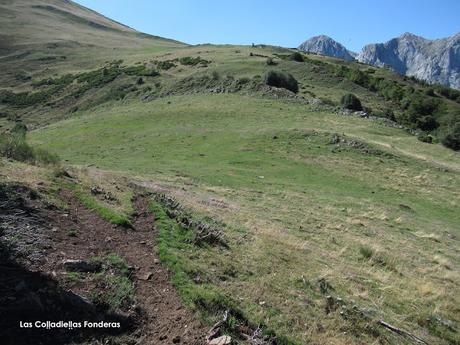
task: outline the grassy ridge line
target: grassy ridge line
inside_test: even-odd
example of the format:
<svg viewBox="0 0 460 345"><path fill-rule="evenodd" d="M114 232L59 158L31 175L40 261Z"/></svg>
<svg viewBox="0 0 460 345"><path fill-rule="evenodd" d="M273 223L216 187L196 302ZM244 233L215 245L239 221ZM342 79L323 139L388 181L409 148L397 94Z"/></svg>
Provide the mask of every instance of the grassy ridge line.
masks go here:
<svg viewBox="0 0 460 345"><path fill-rule="evenodd" d="M179 256L177 252L183 251L185 247L192 246L187 242L191 237L191 233L179 225L175 220L170 218L161 204L153 200L150 200L149 209L155 216L155 225L158 231L156 248L160 259L173 274L172 281L186 305L194 310L199 311L205 322L209 323L214 318L223 310L230 310L232 315L227 322L224 332L231 334L234 333L238 321L244 321L250 324L255 324L248 315L245 314L230 297L225 295L221 292L212 284L195 284L188 274L187 264L184 259ZM276 335L274 331L264 328L264 333L268 336L274 337L277 345L301 345L288 337Z"/></svg>
<svg viewBox="0 0 460 345"><path fill-rule="evenodd" d="M85 192L83 190L79 185L69 183L65 183L65 187L71 189L76 198L87 208L93 210L100 216L105 220L113 224L131 228L132 226L131 222L128 216L116 212L100 204L91 196Z"/></svg>

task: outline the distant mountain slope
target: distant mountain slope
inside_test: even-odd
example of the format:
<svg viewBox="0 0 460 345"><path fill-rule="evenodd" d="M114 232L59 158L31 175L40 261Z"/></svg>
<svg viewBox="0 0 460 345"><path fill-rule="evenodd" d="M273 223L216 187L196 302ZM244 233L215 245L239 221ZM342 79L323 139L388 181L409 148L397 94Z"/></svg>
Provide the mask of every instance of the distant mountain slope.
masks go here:
<svg viewBox="0 0 460 345"><path fill-rule="evenodd" d="M315 53L328 56L340 58L351 61L355 59L356 54L348 50L341 44L329 37L325 35L320 35L311 38L301 44L298 48L300 51Z"/></svg>
<svg viewBox="0 0 460 345"><path fill-rule="evenodd" d="M460 33L448 38L434 40L430 40L409 33L405 33L399 37L391 40L385 43L372 44L365 46L357 58L361 62L371 64L377 66L383 66L388 65L401 74L405 75L414 76L432 83L439 83L453 88L460 89Z"/></svg>
<svg viewBox="0 0 460 345"><path fill-rule="evenodd" d="M154 40L161 44L184 45L179 42L140 33L135 30L101 15L69 0L52 0L48 1L40 0L0 0L0 55L5 55L13 51L17 51L22 49L33 50L41 49L45 45L56 45L63 44L76 46L80 45L89 46L96 46L106 48L116 48L131 47L150 43Z"/></svg>

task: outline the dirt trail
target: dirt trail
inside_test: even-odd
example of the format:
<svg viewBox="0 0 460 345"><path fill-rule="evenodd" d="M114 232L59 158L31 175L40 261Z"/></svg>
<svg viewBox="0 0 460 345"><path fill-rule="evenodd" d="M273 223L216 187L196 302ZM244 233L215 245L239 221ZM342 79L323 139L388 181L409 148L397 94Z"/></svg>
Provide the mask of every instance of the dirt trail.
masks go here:
<svg viewBox="0 0 460 345"><path fill-rule="evenodd" d="M147 199L139 196L135 201L135 213L133 221L133 229L126 229L104 221L93 211L89 210L80 204L69 191L62 191L61 196L68 204L68 211L42 207L38 201L31 201L41 218L45 219L44 225L48 245L44 257L28 266L31 271L46 273L45 277L50 277L59 284L64 281L65 271L62 262L67 259L79 259L86 260L95 256L103 257L111 253L116 253L121 257L133 268L132 277L136 292L136 306L125 315L122 314L121 320L134 318L138 327L134 333L138 344L153 344L157 345L176 344L200 345L205 343L206 330L193 313L182 305L180 298L170 281L170 274L159 262L154 250L155 231L154 226L154 217L148 212ZM85 297L89 296L94 287L94 282L86 279L71 286L71 293ZM55 308L58 316L63 306ZM70 231L76 231L76 236L69 236ZM38 291L38 298L44 298ZM41 319L46 320L46 312ZM69 320L69 315L61 315ZM10 289L12 293L16 293L15 289ZM75 337L69 336L73 341Z"/></svg>
<svg viewBox="0 0 460 345"><path fill-rule="evenodd" d="M133 278L136 290L136 299L143 316L141 322L141 339L140 344L202 344L204 340L205 330L196 319L193 314L182 306L181 300L170 281L170 274L159 262L154 250L154 217L148 211L146 198L138 197L135 201L135 208L136 212L133 222L133 229L125 229L111 224L103 220L92 211L88 210L75 200L69 192L63 192L62 195L64 199L69 201L69 217L58 217L61 229L65 229L70 219L78 228L78 236L72 240L72 246L68 245L68 236L57 242L54 262L58 262L65 258L80 259L86 259L92 256L102 256L112 253L116 253L125 259L128 264L134 268Z"/></svg>

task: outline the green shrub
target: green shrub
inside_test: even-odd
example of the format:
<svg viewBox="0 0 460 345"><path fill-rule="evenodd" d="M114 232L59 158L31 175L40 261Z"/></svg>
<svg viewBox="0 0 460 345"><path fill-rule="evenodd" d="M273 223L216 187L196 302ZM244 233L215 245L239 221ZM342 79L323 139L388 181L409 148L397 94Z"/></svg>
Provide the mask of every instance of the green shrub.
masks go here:
<svg viewBox="0 0 460 345"><path fill-rule="evenodd" d="M426 115L428 116L423 116L417 119L415 123L417 127L425 131L428 131L436 129L439 125L435 118L431 115Z"/></svg>
<svg viewBox="0 0 460 345"><path fill-rule="evenodd" d="M433 143L433 137L430 135L425 134L427 133L420 133L417 137L418 140L422 142L429 143Z"/></svg>
<svg viewBox="0 0 460 345"><path fill-rule="evenodd" d="M299 89L297 80L290 74L282 71L270 70L265 74L264 79L265 84L271 86L287 89L295 93L297 93Z"/></svg>
<svg viewBox="0 0 460 345"><path fill-rule="evenodd" d="M304 58L302 54L298 52L295 52L289 56L289 60L299 62L304 62Z"/></svg>
<svg viewBox="0 0 460 345"><path fill-rule="evenodd" d="M176 63L175 65L172 61L169 60L165 60L167 61L160 61L156 62L157 68L161 70L169 70L171 68L176 67Z"/></svg>
<svg viewBox="0 0 460 345"><path fill-rule="evenodd" d="M460 151L460 122L454 125L448 132L441 141L443 145L456 151Z"/></svg>
<svg viewBox="0 0 460 345"><path fill-rule="evenodd" d="M266 64L270 66L272 66L276 65L276 62L272 59L274 58L268 57L266 61Z"/></svg>
<svg viewBox="0 0 460 345"><path fill-rule="evenodd" d="M343 107L347 109L359 111L362 110L362 106L360 101L358 97L355 95L351 93L347 93L349 94L345 94L341 99L341 103Z"/></svg>
<svg viewBox="0 0 460 345"><path fill-rule="evenodd" d="M203 59L199 56L194 58L189 56L187 56L179 59L179 62L183 65L190 65L194 66L200 64L204 66L206 66L211 62L204 59Z"/></svg>
<svg viewBox="0 0 460 345"><path fill-rule="evenodd" d="M18 135L22 137L25 137L27 132L27 127L24 123L20 122L17 122L13 128L11 129L11 133L14 135Z"/></svg>
<svg viewBox="0 0 460 345"><path fill-rule="evenodd" d="M135 76L158 76L159 74L158 72L152 69L150 69L142 65L140 66L131 66L123 68L122 70L125 74Z"/></svg>
<svg viewBox="0 0 460 345"><path fill-rule="evenodd" d="M362 257L366 259L370 259L374 254L374 250L371 248L367 246L360 246L359 251Z"/></svg>
<svg viewBox="0 0 460 345"><path fill-rule="evenodd" d="M393 121L396 121L396 118L394 113L392 109L390 108L384 108L382 111L375 115L379 116L384 117Z"/></svg>

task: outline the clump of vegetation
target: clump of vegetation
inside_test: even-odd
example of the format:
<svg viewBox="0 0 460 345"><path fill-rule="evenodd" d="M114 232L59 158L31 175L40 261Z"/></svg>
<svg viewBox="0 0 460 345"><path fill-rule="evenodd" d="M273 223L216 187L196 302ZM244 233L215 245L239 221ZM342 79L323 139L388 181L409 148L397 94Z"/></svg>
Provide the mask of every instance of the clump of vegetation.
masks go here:
<svg viewBox="0 0 460 345"><path fill-rule="evenodd" d="M460 91L458 90L452 89L448 87L439 84L434 86L434 89L440 94L444 97L457 102L458 103L460 103Z"/></svg>
<svg viewBox="0 0 460 345"><path fill-rule="evenodd" d="M97 289L93 291L90 297L93 303L106 307L111 311L115 311L128 308L134 301L135 297L135 288L133 283L129 277L129 268L125 261L120 256L115 253L111 253L103 258L99 257L95 257L90 261L101 263L104 267L104 271L96 275Z"/></svg>
<svg viewBox="0 0 460 345"><path fill-rule="evenodd" d="M80 282L82 279L81 274L78 272L67 272L66 274L66 278L69 282L74 284Z"/></svg>
<svg viewBox="0 0 460 345"><path fill-rule="evenodd" d="M442 140L442 144L445 146L450 148L456 151L460 151L460 122L458 122L453 126L452 126Z"/></svg>
<svg viewBox="0 0 460 345"><path fill-rule="evenodd" d="M130 270L129 271L129 267L125 261L118 254L114 253L109 253L105 258L106 263L111 267L117 269L120 273L124 275L128 275Z"/></svg>
<svg viewBox="0 0 460 345"><path fill-rule="evenodd" d="M357 96L351 93L349 93L344 95L341 99L341 103L344 108L357 111L361 111L363 109L361 103L361 102Z"/></svg>
<svg viewBox="0 0 460 345"><path fill-rule="evenodd" d="M99 275L97 282L100 287L101 285L100 293L94 294L91 297L92 301L96 304L108 306L109 310L115 311L120 309L129 307L129 305L133 303L135 294L134 286L131 280L125 276L117 276Z"/></svg>
<svg viewBox="0 0 460 345"><path fill-rule="evenodd" d="M213 80L218 80L220 79L220 75L218 71L212 71L211 76Z"/></svg>
<svg viewBox="0 0 460 345"><path fill-rule="evenodd" d="M176 67L176 65L173 61L169 60L164 60L166 61L156 61L154 62L156 65L158 69L163 70L168 70L174 67Z"/></svg>
<svg viewBox="0 0 460 345"><path fill-rule="evenodd" d="M126 67L122 69L122 72L128 75L137 76L141 77L144 76L150 76L152 77L157 76L160 74L158 72L152 69L150 69L145 66L141 65L142 66L132 66Z"/></svg>
<svg viewBox="0 0 460 345"><path fill-rule="evenodd" d="M270 70L265 74L264 79L265 84L271 86L280 88L284 88L293 92L296 93L299 91L298 81L289 73L275 70Z"/></svg>
<svg viewBox="0 0 460 345"><path fill-rule="evenodd" d="M68 186L74 190L74 194L77 198L83 204L88 208L93 210L99 214L102 218L113 224L118 225L129 228L133 227L130 220L125 214L120 214L109 208L102 205L97 201L90 195L86 193L79 187L75 185L70 185Z"/></svg>
<svg viewBox="0 0 460 345"><path fill-rule="evenodd" d="M266 61L266 64L270 66L273 66L277 64L273 59L274 58L268 57Z"/></svg>
<svg viewBox="0 0 460 345"><path fill-rule="evenodd" d="M417 137L418 140L422 142L429 143L433 143L433 138L432 136L425 133L420 133Z"/></svg>
<svg viewBox="0 0 460 345"><path fill-rule="evenodd" d="M0 90L0 103L7 104L12 106L21 107L26 107L34 105L48 101L54 94L60 90L61 86L55 86L44 90L33 92L25 92L15 93L9 90Z"/></svg>
<svg viewBox="0 0 460 345"><path fill-rule="evenodd" d="M77 76L72 74L67 74L57 78L49 78L36 81L32 83L32 86L37 87L45 86L54 85L66 86L70 84L75 80Z"/></svg>
<svg viewBox="0 0 460 345"><path fill-rule="evenodd" d="M38 164L55 165L59 163L59 159L58 156L40 148L32 148L26 141L27 127L22 123L17 123L9 133L0 136L0 155L7 158L23 162L27 162L33 164Z"/></svg>
<svg viewBox="0 0 460 345"><path fill-rule="evenodd" d="M372 248L362 245L364 246L360 246L359 251L359 252L363 258L368 259L370 259L374 254L374 250Z"/></svg>
<svg viewBox="0 0 460 345"><path fill-rule="evenodd" d="M439 107L438 101L430 98L414 97L410 101L406 111L403 117L407 124L415 124L416 127L426 131L429 131L437 128L438 124L436 120L433 115Z"/></svg>
<svg viewBox="0 0 460 345"><path fill-rule="evenodd" d="M186 56L179 59L179 62L183 65L190 65L192 66L201 65L205 67L210 63L210 61L203 59L199 56L195 57Z"/></svg>
<svg viewBox="0 0 460 345"><path fill-rule="evenodd" d="M289 56L289 60L299 62L303 62L305 61L304 57L301 53L297 52L295 52Z"/></svg>

